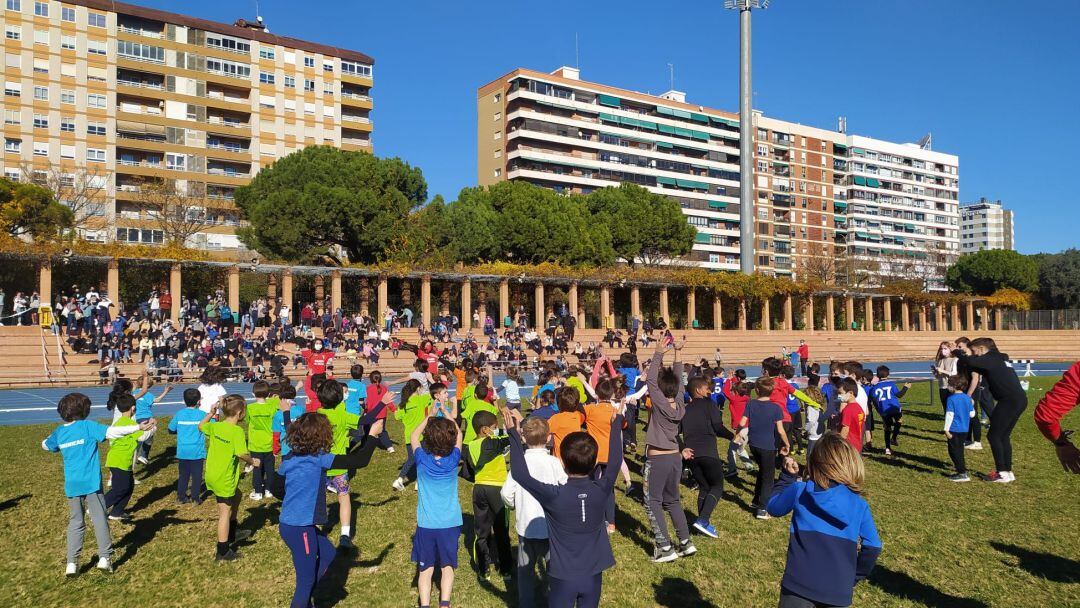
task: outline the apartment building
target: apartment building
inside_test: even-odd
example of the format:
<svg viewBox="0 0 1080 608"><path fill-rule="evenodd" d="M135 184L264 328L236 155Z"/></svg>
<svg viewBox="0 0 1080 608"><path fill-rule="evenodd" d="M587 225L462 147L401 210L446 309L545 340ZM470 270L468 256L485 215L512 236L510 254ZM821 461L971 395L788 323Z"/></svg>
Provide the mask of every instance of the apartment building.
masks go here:
<svg viewBox="0 0 1080 608"><path fill-rule="evenodd" d="M718 270L737 270L739 258L739 131L737 115L686 103L683 92L674 91L654 96L579 80L577 69L563 67L551 73L517 69L481 87L478 92L478 181L482 186L504 180L523 180L561 192L583 193L628 181L676 200L698 233L689 261Z"/></svg>
<svg viewBox="0 0 1080 608"><path fill-rule="evenodd" d="M993 201L981 197L980 200L963 204L960 209L960 235L961 239L960 252L964 254L989 249L1014 249L1014 234L1013 211L1005 209L1001 200Z"/></svg>
<svg viewBox="0 0 1080 608"><path fill-rule="evenodd" d="M507 179L524 180L560 191L582 193L628 180L677 200L699 236L688 261L717 270L739 270L739 115L688 103L683 92L673 91L656 96L583 81L577 69L564 67L549 73L519 68L481 87L478 92L478 181L483 185ZM900 144L779 120L754 112L755 268L766 273L797 278L810 274L811 260L846 258L860 262L868 286L889 275L925 280L928 287L943 288L944 267L959 254L958 158L911 144Z"/></svg>
<svg viewBox="0 0 1080 608"><path fill-rule="evenodd" d="M107 0L4 0L0 21L4 30L4 154L0 163L7 178L44 180L48 173L59 174L64 183L85 182L102 204L87 208L90 215L79 230L87 240L155 244L164 242L163 230L147 211L148 190L161 180L169 180L184 197L188 213L207 222L189 241L189 245L217 250L242 252L234 232L240 221L233 203L235 188L246 183L262 167L307 145L326 144L352 150L371 151L373 59L365 54L272 34L258 21L227 24Z"/></svg>

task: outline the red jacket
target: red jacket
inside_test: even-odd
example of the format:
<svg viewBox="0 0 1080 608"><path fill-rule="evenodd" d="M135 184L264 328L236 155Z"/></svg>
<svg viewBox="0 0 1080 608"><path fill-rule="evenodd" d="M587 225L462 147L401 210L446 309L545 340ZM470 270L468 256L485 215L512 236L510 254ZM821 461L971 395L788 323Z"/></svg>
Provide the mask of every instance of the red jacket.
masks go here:
<svg viewBox="0 0 1080 608"><path fill-rule="evenodd" d="M1036 425L1043 434L1051 441L1057 440L1061 433L1060 421L1069 411L1080 403L1080 362L1076 362L1053 387L1047 391L1036 407L1034 417Z"/></svg>
<svg viewBox="0 0 1080 608"><path fill-rule="evenodd" d="M797 352L801 359L805 360L809 359L809 348L808 344L803 343L798 347Z"/></svg>
<svg viewBox="0 0 1080 608"><path fill-rule="evenodd" d="M327 368L332 362L334 358L334 352L326 349L319 351L305 348L300 351L301 356L303 357L309 374L326 374Z"/></svg>

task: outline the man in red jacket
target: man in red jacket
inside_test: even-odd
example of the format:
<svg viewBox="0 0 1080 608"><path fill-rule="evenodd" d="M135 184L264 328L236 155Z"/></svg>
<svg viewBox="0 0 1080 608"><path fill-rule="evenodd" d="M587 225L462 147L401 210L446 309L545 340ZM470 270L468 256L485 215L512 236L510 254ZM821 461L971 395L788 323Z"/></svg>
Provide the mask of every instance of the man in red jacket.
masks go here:
<svg viewBox="0 0 1080 608"><path fill-rule="evenodd" d="M1034 416L1036 425L1046 438L1054 443L1058 457L1065 471L1080 474L1080 450L1070 442L1071 431L1062 431L1060 424L1061 419L1073 408L1080 404L1080 362L1076 362L1064 375L1061 380L1048 390L1035 409Z"/></svg>

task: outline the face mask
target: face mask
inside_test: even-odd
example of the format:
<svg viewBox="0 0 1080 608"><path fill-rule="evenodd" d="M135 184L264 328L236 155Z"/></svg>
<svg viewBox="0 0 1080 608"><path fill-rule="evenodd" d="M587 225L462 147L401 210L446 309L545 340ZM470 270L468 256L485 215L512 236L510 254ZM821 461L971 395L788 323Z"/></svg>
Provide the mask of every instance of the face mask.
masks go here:
<svg viewBox="0 0 1080 608"><path fill-rule="evenodd" d="M947 347L943 347L942 346L941 351L942 356L949 356L950 352L948 348Z"/></svg>
<svg viewBox="0 0 1080 608"><path fill-rule="evenodd" d="M320 343L316 343L314 346L314 350L319 351L321 351L323 347L324 346Z"/></svg>

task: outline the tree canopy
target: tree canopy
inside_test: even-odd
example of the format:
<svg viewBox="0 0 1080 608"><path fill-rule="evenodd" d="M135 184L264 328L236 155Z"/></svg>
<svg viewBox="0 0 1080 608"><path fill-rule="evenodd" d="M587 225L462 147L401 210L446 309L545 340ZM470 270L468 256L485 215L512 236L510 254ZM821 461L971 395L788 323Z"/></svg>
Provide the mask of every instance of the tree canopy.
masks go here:
<svg viewBox="0 0 1080 608"><path fill-rule="evenodd" d="M240 238L248 246L266 255L294 262L308 261L336 246L341 248L351 261L370 263L385 259L393 243L401 242L408 227L411 209L427 201L427 186L420 170L396 158L384 159L362 152L345 151L328 146L313 146L289 155L260 170L250 184L237 189L236 201L251 225L239 231Z"/></svg>
<svg viewBox="0 0 1080 608"><path fill-rule="evenodd" d="M12 237L29 238L33 240L50 240L58 238L63 231L72 227L74 220L74 213L68 207L56 201L51 191L37 184L16 182L0 177L0 231Z"/></svg>
<svg viewBox="0 0 1080 608"><path fill-rule="evenodd" d="M952 290L983 296L992 295L996 290L1009 288L1030 293L1038 289L1039 273L1037 263L1030 257L1011 250L984 250L961 256L946 272L946 283Z"/></svg>
<svg viewBox="0 0 1080 608"><path fill-rule="evenodd" d="M1038 274L1039 294L1046 305L1053 309L1073 309L1080 308L1080 250L1073 248L1060 253L1044 256Z"/></svg>
<svg viewBox="0 0 1080 608"><path fill-rule="evenodd" d="M691 251L696 233L695 229L689 225L678 203L674 200L631 183L624 183L617 187L606 187L590 193L586 198L589 210L595 221L603 223L611 234L613 248L617 257L630 265L640 262L646 264L661 264Z"/></svg>

